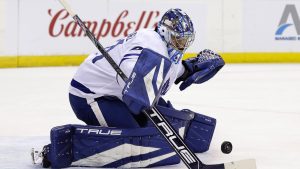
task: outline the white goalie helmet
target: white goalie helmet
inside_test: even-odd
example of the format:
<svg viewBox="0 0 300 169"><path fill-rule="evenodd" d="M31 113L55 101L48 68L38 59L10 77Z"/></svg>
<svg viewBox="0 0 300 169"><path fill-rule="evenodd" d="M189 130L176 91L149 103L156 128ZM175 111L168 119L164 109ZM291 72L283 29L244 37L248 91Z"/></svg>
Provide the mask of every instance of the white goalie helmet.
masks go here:
<svg viewBox="0 0 300 169"><path fill-rule="evenodd" d="M169 56L171 61L175 63L178 63L181 59L183 55L183 54L189 46L193 43L195 35L193 24L189 16L184 12L180 9L169 9L162 17L162 18L159 22L157 27L157 31L158 33L167 44Z"/></svg>

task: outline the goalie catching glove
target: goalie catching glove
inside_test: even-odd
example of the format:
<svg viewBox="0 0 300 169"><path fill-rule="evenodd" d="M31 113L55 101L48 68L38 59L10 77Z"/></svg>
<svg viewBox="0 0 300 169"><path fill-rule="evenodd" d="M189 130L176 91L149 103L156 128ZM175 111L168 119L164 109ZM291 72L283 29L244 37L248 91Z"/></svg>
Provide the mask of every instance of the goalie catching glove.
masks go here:
<svg viewBox="0 0 300 169"><path fill-rule="evenodd" d="M177 84L182 81L181 85L179 86L180 90L183 90L190 86L192 83L199 84L200 84L208 80L214 76L225 64L225 63L221 56L211 50L206 49L198 53L197 57L188 59L183 61L182 62L185 68L185 71L182 76L178 78L175 82L175 84Z"/></svg>

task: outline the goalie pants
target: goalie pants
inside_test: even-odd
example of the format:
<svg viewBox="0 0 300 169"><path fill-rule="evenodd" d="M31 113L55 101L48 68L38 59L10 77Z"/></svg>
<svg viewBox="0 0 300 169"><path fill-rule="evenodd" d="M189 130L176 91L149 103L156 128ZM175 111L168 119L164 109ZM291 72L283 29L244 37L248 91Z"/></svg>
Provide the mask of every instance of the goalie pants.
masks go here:
<svg viewBox="0 0 300 169"><path fill-rule="evenodd" d="M82 120L84 122L88 125L103 126L110 127L133 128L138 128L146 125L147 121L147 117L142 114L136 115L132 114L128 108L127 108L126 104L119 100L118 98L109 96L97 98L92 100L85 99L71 94L69 94L69 100L72 108L78 119Z"/></svg>

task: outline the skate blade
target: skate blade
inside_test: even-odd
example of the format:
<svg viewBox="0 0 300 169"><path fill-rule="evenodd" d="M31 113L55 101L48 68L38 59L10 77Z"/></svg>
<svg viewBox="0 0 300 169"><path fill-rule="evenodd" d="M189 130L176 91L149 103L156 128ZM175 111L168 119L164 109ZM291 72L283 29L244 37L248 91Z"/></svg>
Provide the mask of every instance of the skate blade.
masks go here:
<svg viewBox="0 0 300 169"><path fill-rule="evenodd" d="M41 164L42 161L42 157L41 152L38 151L33 148L31 150L31 156L32 162L34 165Z"/></svg>

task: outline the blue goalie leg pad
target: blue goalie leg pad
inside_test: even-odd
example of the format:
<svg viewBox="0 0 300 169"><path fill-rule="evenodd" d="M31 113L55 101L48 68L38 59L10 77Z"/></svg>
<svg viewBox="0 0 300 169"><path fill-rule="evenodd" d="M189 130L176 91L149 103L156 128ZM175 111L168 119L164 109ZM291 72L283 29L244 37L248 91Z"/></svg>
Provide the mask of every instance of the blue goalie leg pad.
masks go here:
<svg viewBox="0 0 300 169"><path fill-rule="evenodd" d="M115 167L124 168L151 167L169 165L180 163L180 159L169 145L152 124L144 128L135 128L131 129L113 128L95 126L75 125L65 125L63 126L54 127L51 131L51 141L49 154L47 154L47 157L51 163L52 168L62 168L71 166L104 167L117 168ZM162 105L164 106L158 105L157 107L180 135L185 138L186 142L191 149L196 152L202 152L208 150L215 126L215 119L186 110L179 111L170 106Z"/></svg>
<svg viewBox="0 0 300 169"><path fill-rule="evenodd" d="M192 151L196 153L200 153L204 152L208 150L213 136L216 124L216 119L197 113L195 113L195 118L191 121L190 125L187 130L185 140L186 144L190 147ZM191 110L184 110L189 112Z"/></svg>
<svg viewBox="0 0 300 169"><path fill-rule="evenodd" d="M168 165L172 164L176 164L180 162L180 160L165 140L160 135L155 128L152 127L136 129L125 129L107 128L91 126L77 126L73 138L74 161L71 166L107 167L110 168L126 168L147 167Z"/></svg>
<svg viewBox="0 0 300 169"><path fill-rule="evenodd" d="M72 166L96 167L123 168L150 167L177 164L180 162L180 158L176 154L170 146L158 132L156 128L152 127L131 129L125 129L80 125L66 125L55 127L51 130L51 140L50 151L47 156L50 162L52 168L62 168Z"/></svg>
<svg viewBox="0 0 300 169"><path fill-rule="evenodd" d="M48 146L50 147L49 152L47 155L48 160L51 162L51 167L54 168L62 168L67 167L71 164L73 160L73 156L72 152L73 146L72 148L73 143L72 139L74 132L74 127L71 125L63 125L65 126L60 126L52 128L50 134L51 144Z"/></svg>
<svg viewBox="0 0 300 169"><path fill-rule="evenodd" d="M213 136L216 124L216 119L215 119L211 117L196 113L188 109L178 110L175 109L169 101L166 101L162 98L160 98L157 107L171 124L175 126L179 124L182 126L189 126L184 129L182 128L179 129L179 134L185 141L188 146L192 151L196 153L200 153L204 152L208 150Z"/></svg>

